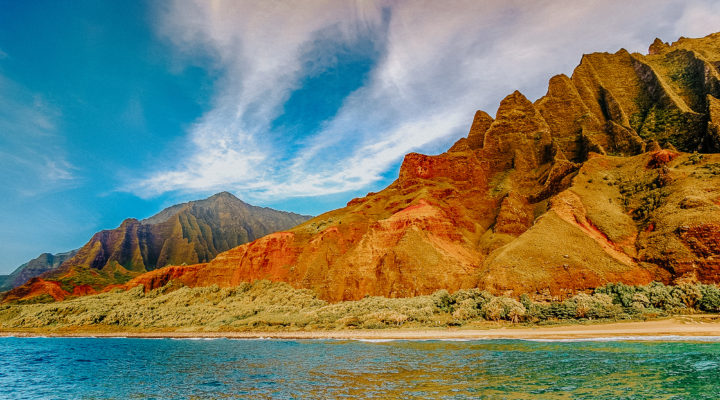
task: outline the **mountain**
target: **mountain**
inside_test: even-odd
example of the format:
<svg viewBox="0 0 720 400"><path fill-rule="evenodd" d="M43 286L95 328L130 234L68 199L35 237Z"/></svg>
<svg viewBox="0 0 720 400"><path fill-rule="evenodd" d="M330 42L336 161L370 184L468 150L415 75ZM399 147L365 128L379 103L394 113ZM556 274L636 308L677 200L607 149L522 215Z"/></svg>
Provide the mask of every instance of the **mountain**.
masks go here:
<svg viewBox="0 0 720 400"><path fill-rule="evenodd" d="M127 286L142 284L151 289L175 279L191 286L214 285L228 286L257 279L289 282L295 287L314 289L324 300L355 300L369 294L396 297L431 293L437 289L484 288L499 294L518 295L525 292L540 298L560 297L615 281L641 285L652 280L720 282L720 155L710 154L720 150L720 33L697 39L682 38L671 45L656 39L646 55L621 51L585 55L571 77L560 75L551 78L547 94L533 103L516 91L502 101L495 117L478 110L467 138L460 139L448 152L434 156L410 154L405 157L398 179L383 191L350 201L345 208L326 213L286 232L276 233L223 253L207 264L163 268L135 278Z"/></svg>
<svg viewBox="0 0 720 400"><path fill-rule="evenodd" d="M194 264L211 260L219 253L276 231L291 228L311 217L249 205L226 191L205 199L172 206L145 220L125 219L117 229L99 231L82 247L55 270L43 275L39 281L55 283L64 291L79 294L91 293L112 284L123 283L135 275L168 265ZM26 293L36 280L23 287L16 289L16 293Z"/></svg>
<svg viewBox="0 0 720 400"><path fill-rule="evenodd" d="M671 45L656 39L646 55L621 51L585 55L571 76L557 75L550 80L547 94L533 103L517 91L503 99L494 118L482 111L477 111L468 134L445 153L433 156L414 153L406 155L397 180L380 192L350 201L344 208L328 212L291 229L274 233L219 254L211 262L161 268L132 278L124 287L144 285L147 290L175 281L191 286L228 286L259 279L288 282L295 287L313 289L321 298L331 301L359 299L367 295L402 297L475 287L513 296L527 293L538 299L561 298L611 282L642 284L655 280L667 283L720 282L720 154L720 112L720 33L697 39L681 38ZM47 282L37 281L34 290L41 294Z"/></svg>
<svg viewBox="0 0 720 400"><path fill-rule="evenodd" d="M10 275L0 276L0 292L12 289L25 283L31 278L38 276L57 268L65 261L76 254L78 250L73 250L68 252L55 254L45 253L30 261L21 265L13 271Z"/></svg>

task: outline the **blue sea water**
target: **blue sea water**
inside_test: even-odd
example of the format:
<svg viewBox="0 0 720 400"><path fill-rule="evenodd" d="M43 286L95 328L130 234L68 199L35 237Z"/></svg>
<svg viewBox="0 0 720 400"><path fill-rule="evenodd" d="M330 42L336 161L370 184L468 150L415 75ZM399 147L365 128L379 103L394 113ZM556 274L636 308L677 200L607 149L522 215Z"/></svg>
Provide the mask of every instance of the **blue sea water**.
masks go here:
<svg viewBox="0 0 720 400"><path fill-rule="evenodd" d="M319 399L354 398L463 399L467 398L510 399L720 399L720 341L582 341L560 342L510 340L439 341L252 340L201 340L98 338L0 338L0 398L7 399Z"/></svg>

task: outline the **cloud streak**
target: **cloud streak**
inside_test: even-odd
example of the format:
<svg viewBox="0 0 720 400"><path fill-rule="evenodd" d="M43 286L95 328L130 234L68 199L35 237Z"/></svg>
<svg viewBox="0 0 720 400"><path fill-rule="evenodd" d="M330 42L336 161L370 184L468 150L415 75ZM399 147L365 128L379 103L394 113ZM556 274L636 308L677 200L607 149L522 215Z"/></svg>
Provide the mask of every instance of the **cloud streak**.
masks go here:
<svg viewBox="0 0 720 400"><path fill-rule="evenodd" d="M438 146L465 134L475 109L494 110L502 97L518 88L533 99L545 93L547 79L555 73L570 73L585 51L615 51L621 47L643 52L655 36L671 41L681 34L700 36L716 29L720 8L704 1L660 2L646 0L637 2L505 1L305 1L301 2L177 1L161 11L162 23L158 30L182 54L191 58L200 54L211 57L220 76L212 109L189 129L185 146L178 151L180 161L127 186L140 195L151 196L170 191L236 190L251 198L282 198L323 195L362 189L378 181L410 151L439 151ZM302 139L286 137L272 126L291 94L300 88L304 78L323 68L323 60L333 60L332 47L317 50L317 61L311 68L306 64L307 47L328 37L350 46L362 39L376 43L380 52L365 84L345 97L337 112L318 129Z"/></svg>
<svg viewBox="0 0 720 400"><path fill-rule="evenodd" d="M9 188L21 196L32 196L74 186L77 182L76 169L68 160L61 136L57 132L57 122L60 118L60 112L38 95L31 92L14 82L0 75L0 168L3 172L0 182L5 188Z"/></svg>

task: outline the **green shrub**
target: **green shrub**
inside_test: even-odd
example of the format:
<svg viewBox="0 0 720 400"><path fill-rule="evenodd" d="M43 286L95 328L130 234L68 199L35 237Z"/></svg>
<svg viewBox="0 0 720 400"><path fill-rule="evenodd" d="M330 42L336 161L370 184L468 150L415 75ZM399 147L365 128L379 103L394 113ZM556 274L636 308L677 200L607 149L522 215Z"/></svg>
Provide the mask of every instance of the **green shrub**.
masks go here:
<svg viewBox="0 0 720 400"><path fill-rule="evenodd" d="M650 306L658 309L665 310L674 309L680 307L681 303L677 301L678 300L671 295L671 287L666 286L660 282L653 282L649 284L641 287L642 293L648 298Z"/></svg>
<svg viewBox="0 0 720 400"><path fill-rule="evenodd" d="M481 313L484 318L488 320L497 321L502 319L514 322L517 322L524 318L527 310L521 303L508 297L503 296L493 298L482 306Z"/></svg>
<svg viewBox="0 0 720 400"><path fill-rule="evenodd" d="M701 285L700 291L702 296L700 300L698 301L697 306L700 310L708 312L720 312L720 288L714 285Z"/></svg>
<svg viewBox="0 0 720 400"><path fill-rule="evenodd" d="M720 287L713 285L694 285L666 286L658 282L636 287L619 284L610 284L597 289L592 295L581 293L563 301L535 302L527 295L521 295L519 301L506 296L496 297L487 292L474 289L460 290L452 294L443 289L431 295L402 298L367 297L360 300L329 304L321 300L310 290L296 289L287 284L258 281L231 288L208 287L192 288L170 283L164 287L144 293L142 287L70 299L61 302L7 305L0 306L0 328L51 328L104 326L113 329L198 329L207 330L381 328L408 326L452 326L475 322L482 318L492 321L534 321L589 319L611 319L654 316L693 310L712 312L720 312Z"/></svg>
<svg viewBox="0 0 720 400"><path fill-rule="evenodd" d="M636 291L636 287L630 286L620 282L618 283L610 283L606 285L595 290L596 293L605 294L609 295L612 298L613 302L627 308L632 306L633 297Z"/></svg>
<svg viewBox="0 0 720 400"><path fill-rule="evenodd" d="M575 318L582 318L597 319L608 318L616 318L623 312L622 307L614 303L612 297L606 294L600 293L594 293L592 296L584 293L582 293L575 296L566 303L559 316L566 315L572 310L572 303L575 303Z"/></svg>
<svg viewBox="0 0 720 400"><path fill-rule="evenodd" d="M478 307L478 303L475 299L467 298L469 299L462 300L455 309L452 316L460 320L465 320L465 321L474 319L480 316L481 307Z"/></svg>
<svg viewBox="0 0 720 400"><path fill-rule="evenodd" d="M672 289L671 293L676 302L687 308L693 308L701 298L702 294L699 285L692 285L684 284L682 285L676 286Z"/></svg>
<svg viewBox="0 0 720 400"><path fill-rule="evenodd" d="M632 300L632 304L631 308L635 309L636 310L641 311L645 309L650 305L650 301L646 295L644 293L640 292L636 292L633 296Z"/></svg>
<svg viewBox="0 0 720 400"><path fill-rule="evenodd" d="M455 302L453 298L447 290L443 289L435 292L433 295L434 302L436 307L441 311L447 313L452 313L454 304Z"/></svg>
<svg viewBox="0 0 720 400"><path fill-rule="evenodd" d="M539 304L538 307L534 308L532 316L539 320L575 319L577 312L577 306L575 302L571 300L567 300L562 302L555 302L543 304Z"/></svg>
<svg viewBox="0 0 720 400"><path fill-rule="evenodd" d="M615 304L611 296L601 293L594 293L592 297L592 306L588 314L587 313L588 318L600 319L615 318L620 318L623 313L623 309L619 304Z"/></svg>

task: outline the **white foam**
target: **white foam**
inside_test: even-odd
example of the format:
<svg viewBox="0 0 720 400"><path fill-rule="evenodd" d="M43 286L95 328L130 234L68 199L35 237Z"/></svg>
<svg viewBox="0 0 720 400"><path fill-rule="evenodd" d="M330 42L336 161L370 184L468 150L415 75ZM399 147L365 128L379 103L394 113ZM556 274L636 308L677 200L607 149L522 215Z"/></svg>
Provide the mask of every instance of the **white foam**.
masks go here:
<svg viewBox="0 0 720 400"><path fill-rule="evenodd" d="M630 335L626 336L593 337L585 338L527 338L505 337L489 337L467 338L412 338L390 339L376 339L358 338L338 339L341 340L353 340L365 342L376 343L399 341L433 341L454 342L485 341L517 340L535 342L556 342L560 343L567 342L612 342L635 341L662 342L720 342L720 336L692 336L670 335L642 336L633 336Z"/></svg>
<svg viewBox="0 0 720 400"><path fill-rule="evenodd" d="M427 341L450 342L486 342L512 340L535 342L561 343L584 342L612 342L635 341L660 342L706 342L711 343L720 342L720 336L692 336L672 335L638 336L627 335L627 336L594 337L582 338L532 338L498 337L454 338L357 338L350 337L346 338L337 337L332 338L297 338L245 337L155 337L129 336L4 336L0 338L47 339L61 338L84 339L112 339L177 340L204 341L220 340L257 341L270 341L274 340L287 341L355 341L371 343L404 342L422 342Z"/></svg>
<svg viewBox="0 0 720 400"><path fill-rule="evenodd" d="M366 342L374 343L378 343L398 341L410 341L417 342L432 341L455 342L466 342L476 340L487 340L485 339L479 339L457 338L400 338L378 339L356 338L349 338L347 339L337 339L340 340L352 340Z"/></svg>
<svg viewBox="0 0 720 400"><path fill-rule="evenodd" d="M693 364L692 363L692 367L698 371L715 370L717 370L718 366L718 362L712 361L700 361Z"/></svg>
<svg viewBox="0 0 720 400"><path fill-rule="evenodd" d="M656 341L661 342L665 341L674 342L683 342L687 341L700 342L720 342L720 336L691 336L669 335L662 335L660 336L621 336L605 337L583 338L557 339L550 338L530 339L519 339L519 340L539 342L607 342L630 341Z"/></svg>

